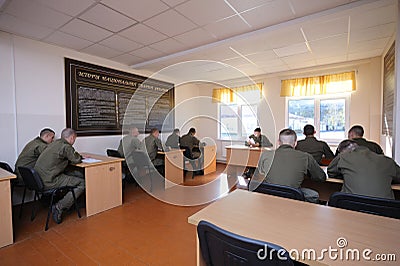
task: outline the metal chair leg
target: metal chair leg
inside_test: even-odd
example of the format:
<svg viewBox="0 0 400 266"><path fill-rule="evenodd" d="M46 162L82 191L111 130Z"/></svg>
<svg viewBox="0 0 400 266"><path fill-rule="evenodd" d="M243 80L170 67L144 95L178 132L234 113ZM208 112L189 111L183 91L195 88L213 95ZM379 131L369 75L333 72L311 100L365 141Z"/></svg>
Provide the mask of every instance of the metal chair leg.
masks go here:
<svg viewBox="0 0 400 266"><path fill-rule="evenodd" d="M26 187L25 185L22 199L22 202L20 206L19 219L22 217L22 210L24 203L26 192Z"/></svg>
<svg viewBox="0 0 400 266"><path fill-rule="evenodd" d="M53 204L54 196L57 191L58 190L54 191L51 195L51 198L49 207L45 226L45 231L47 231L49 226L48 227L50 216L52 209Z"/></svg>
<svg viewBox="0 0 400 266"><path fill-rule="evenodd" d="M78 214L78 217L81 218L81 216L78 206L76 198L74 191L74 189L71 189L72 195L73 195L75 208Z"/></svg>

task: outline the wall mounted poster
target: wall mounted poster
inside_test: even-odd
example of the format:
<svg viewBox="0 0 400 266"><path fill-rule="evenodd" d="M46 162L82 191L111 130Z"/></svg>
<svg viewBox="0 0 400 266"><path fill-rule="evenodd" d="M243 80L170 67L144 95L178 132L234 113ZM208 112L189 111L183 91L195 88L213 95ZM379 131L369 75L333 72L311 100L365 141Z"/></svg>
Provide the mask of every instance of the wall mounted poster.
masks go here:
<svg viewBox="0 0 400 266"><path fill-rule="evenodd" d="M384 58L384 69L383 92L383 105L382 115L383 113L382 122L382 135L393 136L393 121L394 101L395 79L395 43L393 43L391 47L386 54Z"/></svg>
<svg viewBox="0 0 400 266"><path fill-rule="evenodd" d="M66 102L67 126L75 129L80 136L102 135L121 134L122 130L124 126L137 126L142 134L150 132L151 128L157 128L165 132L172 131L174 127L174 116L173 112L174 104L174 84L169 83L100 66L65 58Z"/></svg>

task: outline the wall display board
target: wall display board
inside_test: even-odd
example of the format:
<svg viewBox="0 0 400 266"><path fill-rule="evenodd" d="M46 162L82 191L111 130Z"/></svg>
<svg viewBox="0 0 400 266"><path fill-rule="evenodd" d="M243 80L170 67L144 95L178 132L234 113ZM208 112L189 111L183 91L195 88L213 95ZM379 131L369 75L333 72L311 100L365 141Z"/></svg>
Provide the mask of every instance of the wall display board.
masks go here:
<svg viewBox="0 0 400 266"><path fill-rule="evenodd" d="M393 122L394 102L395 80L395 43L393 43L391 47L388 51L384 58L384 64L383 97L383 105L382 115L383 113L382 122L382 135L393 136Z"/></svg>
<svg viewBox="0 0 400 266"><path fill-rule="evenodd" d="M152 127L165 131L172 131L174 127L174 117L173 113L174 103L174 84L148 78L100 66L65 58L66 108L67 127L75 129L80 136L106 135L121 134L123 126L132 125L138 127L141 133L149 133Z"/></svg>

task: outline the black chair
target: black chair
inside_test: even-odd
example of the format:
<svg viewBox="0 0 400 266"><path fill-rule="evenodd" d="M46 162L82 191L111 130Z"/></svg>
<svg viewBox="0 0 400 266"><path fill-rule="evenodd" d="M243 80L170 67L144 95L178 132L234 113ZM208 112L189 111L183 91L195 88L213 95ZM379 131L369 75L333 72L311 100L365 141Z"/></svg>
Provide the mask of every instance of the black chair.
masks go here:
<svg viewBox="0 0 400 266"><path fill-rule="evenodd" d="M16 187L22 187L24 188L23 195L23 200L25 197L26 192L26 188L25 184L24 184L17 179L11 179L11 195L13 195L15 186ZM15 173L14 172L8 163L2 162L0 162L0 168L1 168L11 173Z"/></svg>
<svg viewBox="0 0 400 266"><path fill-rule="evenodd" d="M150 185L150 191L152 191L153 184L152 183L152 173L154 173L156 168L155 167L152 163L147 153L143 151L137 150L132 153L132 158L134 163L138 170L138 172L137 176L142 179L145 177L141 174L144 172L147 176L147 174L149 175Z"/></svg>
<svg viewBox="0 0 400 266"><path fill-rule="evenodd" d="M372 197L368 196L353 194L341 192L334 192L330 197L328 202L328 206L340 208L355 211L371 214L400 219L400 201L398 200Z"/></svg>
<svg viewBox="0 0 400 266"><path fill-rule="evenodd" d="M291 199L303 201L305 200L303 192L299 189L287 186L263 182L253 191L256 192L272 195Z"/></svg>
<svg viewBox="0 0 400 266"><path fill-rule="evenodd" d="M48 210L47 218L46 220L45 231L49 230L48 229L48 225L53 203L56 196L61 194L65 195L65 193L71 192L73 196L74 200L75 208L78 214L78 217L81 218L81 215L79 211L74 191L75 186L65 186L54 188L49 189L45 189L42 179L39 175L34 169L25 167L18 167L20 173L22 177L27 188L35 192L34 197L34 201L32 209L31 218L31 222L35 218L36 214L35 213L35 205L37 200L44 196L50 196L50 204ZM21 205L21 211L24 203L23 201Z"/></svg>
<svg viewBox="0 0 400 266"><path fill-rule="evenodd" d="M122 156L121 156L118 150L110 149L108 149L106 150L107 156L111 157L122 158L124 157Z"/></svg>
<svg viewBox="0 0 400 266"><path fill-rule="evenodd" d="M197 231L199 240L201 254L207 266L208 265L249 265L253 266L262 265L304 265L301 263L298 264L290 258L289 253L283 248L277 245L271 243L253 239L238 235L220 228L206 221L200 221L197 227Z"/></svg>

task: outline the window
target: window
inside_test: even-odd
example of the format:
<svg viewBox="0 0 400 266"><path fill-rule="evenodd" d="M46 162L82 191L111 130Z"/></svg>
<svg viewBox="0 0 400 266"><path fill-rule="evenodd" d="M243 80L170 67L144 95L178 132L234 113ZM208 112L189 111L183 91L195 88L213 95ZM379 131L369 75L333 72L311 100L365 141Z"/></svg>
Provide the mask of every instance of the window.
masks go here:
<svg viewBox="0 0 400 266"><path fill-rule="evenodd" d="M316 137L324 140L331 144L337 144L342 140L346 138L345 131L348 126L349 117L348 113L349 99L348 95L339 96L335 95L335 97L292 98L289 98L287 102L288 111L287 114L287 126L292 129L297 133L298 139L304 139L303 128L306 124L310 124L314 125L316 132Z"/></svg>
<svg viewBox="0 0 400 266"><path fill-rule="evenodd" d="M231 88L218 88L213 90L213 101L218 103L219 138L223 140L244 140L253 133L254 129L260 124L258 123L257 108L261 98L262 84L260 83L229 89Z"/></svg>

